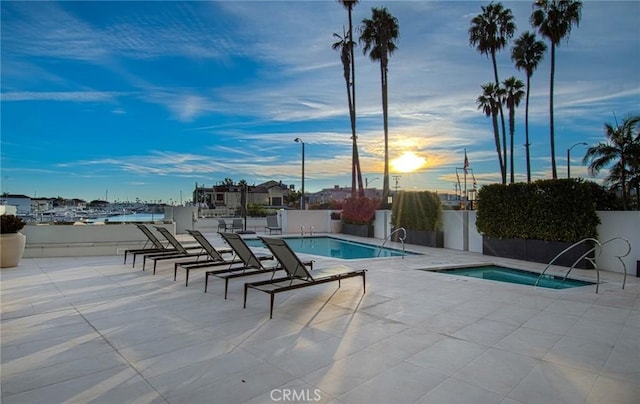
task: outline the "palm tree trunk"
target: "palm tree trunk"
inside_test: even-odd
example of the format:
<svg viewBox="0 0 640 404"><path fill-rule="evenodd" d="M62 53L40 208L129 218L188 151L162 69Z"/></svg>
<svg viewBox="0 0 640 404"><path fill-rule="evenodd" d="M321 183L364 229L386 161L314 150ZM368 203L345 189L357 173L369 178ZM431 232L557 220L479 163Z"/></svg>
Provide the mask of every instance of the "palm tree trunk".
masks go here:
<svg viewBox="0 0 640 404"><path fill-rule="evenodd" d="M555 65L555 44L551 40L551 60L550 83L550 140L551 154L552 176L553 179L557 179L557 172L555 154L555 146L554 123L554 87Z"/></svg>
<svg viewBox="0 0 640 404"><path fill-rule="evenodd" d="M382 95L383 121L384 135L384 168L383 183L382 202L382 206L387 207L387 201L390 193L389 170L388 147L388 120L387 87L386 62L384 56L382 56L380 65L381 71Z"/></svg>
<svg viewBox="0 0 640 404"><path fill-rule="evenodd" d="M360 197L364 196L364 191L363 182L359 159L359 154L357 145L356 122L356 102L355 79L355 69L354 46L351 46L350 52L351 62L351 97L350 112L352 132L352 149L352 155L353 173L357 179L358 187L358 194ZM353 40L352 8L352 4L348 8L349 32L349 40ZM355 188L355 181L352 174L352 188ZM352 196L355 196L355 190L352 190Z"/></svg>
<svg viewBox="0 0 640 404"><path fill-rule="evenodd" d="M502 136L503 142L502 147L502 151L504 164L502 174L502 183L506 184L507 180L506 169L507 154L506 131L502 103L499 99L499 110L501 122ZM500 87L499 77L498 79L497 63L496 59L495 50L492 50L491 53L494 72L494 77L496 86Z"/></svg>
<svg viewBox="0 0 640 404"><path fill-rule="evenodd" d="M510 183L513 184L514 182L514 142L515 120L515 105L511 105L509 109L509 121L510 143Z"/></svg>
<svg viewBox="0 0 640 404"><path fill-rule="evenodd" d="M494 132L494 137L499 163L501 173L505 172L503 167L504 165L502 157L500 141L500 136L498 126L497 114L496 113L492 113L492 121Z"/></svg>
<svg viewBox="0 0 640 404"><path fill-rule="evenodd" d="M529 133L528 117L529 105L530 79L530 76L531 75L527 74L527 91L526 95L525 118L525 138L526 158L527 178L527 182L530 183L531 181L530 152Z"/></svg>

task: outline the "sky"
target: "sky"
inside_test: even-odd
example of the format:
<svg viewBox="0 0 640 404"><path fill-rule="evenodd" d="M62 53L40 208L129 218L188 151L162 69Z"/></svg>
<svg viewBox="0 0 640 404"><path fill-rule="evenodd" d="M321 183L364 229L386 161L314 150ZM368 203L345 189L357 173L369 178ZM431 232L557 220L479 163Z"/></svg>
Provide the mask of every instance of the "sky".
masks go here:
<svg viewBox="0 0 640 404"><path fill-rule="evenodd" d="M84 200L189 202L196 183L209 187L229 178L255 185L272 179L301 188L302 146L293 140L300 137L305 145L305 190L310 193L335 186L351 187L351 137L345 85L339 53L331 48L335 34L348 27L347 11L335 0L301 1L234 1L152 2L1 2L1 192L38 197L80 198ZM400 35L388 65L389 149L391 189L455 192L465 153L478 186L501 181L491 122L476 106L482 84L494 81L491 60L468 44L470 21L488 1L361 1L353 10L354 25L371 16L371 8L385 6L398 20ZM582 141L592 145L605 140L603 126L640 112L640 1L584 1L580 23L557 48L555 96L556 155L559 178L567 175L566 150ZM356 47L357 132L363 176L371 187L382 188L384 145L379 64L372 61ZM549 94L550 52L532 76L529 117L533 180L551 178L549 131ZM514 151L516 181L525 181L524 100L516 111ZM504 2L512 10L517 28L515 37L530 29L531 1ZM500 80L513 75L525 82L526 74L515 69L509 57L512 44L497 55ZM587 147L579 144L571 152L571 176L591 178L581 160ZM415 167L394 163L407 153Z"/></svg>

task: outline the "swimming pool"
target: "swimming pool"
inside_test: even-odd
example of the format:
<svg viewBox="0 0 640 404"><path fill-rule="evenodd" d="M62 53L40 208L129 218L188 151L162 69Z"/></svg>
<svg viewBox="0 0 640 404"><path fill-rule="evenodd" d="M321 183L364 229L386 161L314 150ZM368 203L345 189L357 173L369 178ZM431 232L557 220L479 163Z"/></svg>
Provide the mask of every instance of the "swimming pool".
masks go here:
<svg viewBox="0 0 640 404"><path fill-rule="evenodd" d="M539 276L538 273L522 270L497 266L481 266L473 267L441 270L435 271L439 273L465 276L503 282L534 286ZM557 289L563 289L591 285L595 283L568 278L564 280L559 276L545 274L539 281L537 286L546 288Z"/></svg>
<svg viewBox="0 0 640 404"><path fill-rule="evenodd" d="M354 259L402 256L402 251L390 248L381 248L377 246L324 236L312 237L286 237L284 238L293 251L297 253L312 254L327 257L346 259ZM249 246L256 247L265 247L260 239L244 239ZM405 255L414 255L415 253L405 252Z"/></svg>

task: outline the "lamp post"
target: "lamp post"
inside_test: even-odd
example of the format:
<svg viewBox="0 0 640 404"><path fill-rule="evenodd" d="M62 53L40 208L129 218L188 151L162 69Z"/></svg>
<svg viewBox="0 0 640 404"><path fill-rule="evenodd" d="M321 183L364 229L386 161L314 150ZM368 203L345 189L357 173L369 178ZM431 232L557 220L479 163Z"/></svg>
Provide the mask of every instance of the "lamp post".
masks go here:
<svg viewBox="0 0 640 404"><path fill-rule="evenodd" d="M575 147L579 145L585 145L583 146L589 145L585 142L579 142L569 147L571 148L567 149L567 178L569 179L571 178L570 169L570 156L571 150Z"/></svg>
<svg viewBox="0 0 640 404"><path fill-rule="evenodd" d="M305 189L304 185L305 177L305 143L299 138L295 138L294 141L302 144L302 176L301 193L300 206L300 210L304 210L304 205Z"/></svg>

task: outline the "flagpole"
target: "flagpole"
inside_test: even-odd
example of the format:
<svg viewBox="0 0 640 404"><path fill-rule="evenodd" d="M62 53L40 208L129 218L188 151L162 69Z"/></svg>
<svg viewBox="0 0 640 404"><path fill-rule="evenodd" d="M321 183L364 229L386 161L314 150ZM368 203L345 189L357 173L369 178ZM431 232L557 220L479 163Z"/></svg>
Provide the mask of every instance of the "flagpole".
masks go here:
<svg viewBox="0 0 640 404"><path fill-rule="evenodd" d="M466 150L466 147L464 150L465 157L464 164L464 198L465 196L464 203L464 210L467 210L467 202L468 198L467 193L467 180L468 162Z"/></svg>

